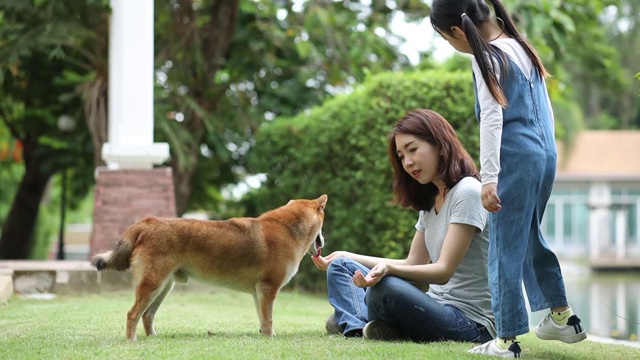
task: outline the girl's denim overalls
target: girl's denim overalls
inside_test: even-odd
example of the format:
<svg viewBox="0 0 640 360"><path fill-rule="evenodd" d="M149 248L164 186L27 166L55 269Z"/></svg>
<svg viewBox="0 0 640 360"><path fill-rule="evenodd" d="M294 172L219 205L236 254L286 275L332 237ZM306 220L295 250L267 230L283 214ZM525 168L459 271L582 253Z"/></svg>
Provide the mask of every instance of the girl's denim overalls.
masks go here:
<svg viewBox="0 0 640 360"><path fill-rule="evenodd" d="M528 78L510 58L506 63L507 72L501 76L501 85L508 102L507 107L503 109L503 128L500 151L500 170L498 178L498 195L501 200L502 210L490 214L490 241L488 259L489 279L492 298L492 306L496 321L497 335L504 338L529 333L530 326L522 289L523 280L531 311L535 311L567 305L564 283L558 259L542 236L540 225L554 182L557 158L552 113L548 105L548 95L544 81L534 66ZM479 120L480 108L476 94L476 115Z"/></svg>

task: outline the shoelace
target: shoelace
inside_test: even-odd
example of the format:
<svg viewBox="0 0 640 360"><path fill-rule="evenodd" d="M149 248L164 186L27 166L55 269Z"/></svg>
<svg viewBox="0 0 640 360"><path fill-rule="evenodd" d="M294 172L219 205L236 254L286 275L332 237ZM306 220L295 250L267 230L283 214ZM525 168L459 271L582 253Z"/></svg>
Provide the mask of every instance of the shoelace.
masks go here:
<svg viewBox="0 0 640 360"><path fill-rule="evenodd" d="M541 326L545 325L552 317L552 315L550 314L546 316L541 323Z"/></svg>

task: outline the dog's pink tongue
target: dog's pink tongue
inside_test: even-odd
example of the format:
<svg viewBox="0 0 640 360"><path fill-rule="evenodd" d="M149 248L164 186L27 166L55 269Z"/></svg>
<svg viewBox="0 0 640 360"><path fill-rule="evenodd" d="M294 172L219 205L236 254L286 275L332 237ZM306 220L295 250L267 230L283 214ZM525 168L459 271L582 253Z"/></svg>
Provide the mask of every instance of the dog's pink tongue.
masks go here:
<svg viewBox="0 0 640 360"><path fill-rule="evenodd" d="M318 249L317 250L317 254L312 256L316 257L320 257L321 255L321 248L320 248Z"/></svg>

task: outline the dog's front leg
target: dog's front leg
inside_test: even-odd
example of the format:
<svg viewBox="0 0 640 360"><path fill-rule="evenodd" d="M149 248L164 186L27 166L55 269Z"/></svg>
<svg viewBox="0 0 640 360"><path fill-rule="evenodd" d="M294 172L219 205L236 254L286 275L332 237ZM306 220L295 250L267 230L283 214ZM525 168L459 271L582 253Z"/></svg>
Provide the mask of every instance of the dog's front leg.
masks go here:
<svg viewBox="0 0 640 360"><path fill-rule="evenodd" d="M256 286L256 291L254 294L254 302L255 302L260 322L260 331L262 334L270 337L275 335L273 328L273 324L272 317L274 301L279 289L272 286L272 285L265 283L258 283Z"/></svg>

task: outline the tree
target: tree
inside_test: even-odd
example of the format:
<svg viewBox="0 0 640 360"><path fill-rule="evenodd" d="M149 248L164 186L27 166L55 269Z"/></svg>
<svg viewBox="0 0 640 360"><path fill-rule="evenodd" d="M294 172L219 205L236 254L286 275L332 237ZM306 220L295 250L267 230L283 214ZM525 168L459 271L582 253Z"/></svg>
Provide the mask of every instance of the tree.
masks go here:
<svg viewBox="0 0 640 360"><path fill-rule="evenodd" d="M0 229L5 222L5 218L9 211L14 192L17 190L17 186L22 175L22 144L14 140L3 122L0 122L0 187L3 191L0 191Z"/></svg>
<svg viewBox="0 0 640 360"><path fill-rule="evenodd" d="M260 188L249 193L242 202L256 214L280 206L292 198L314 198L326 192L329 197L323 230L327 235L326 253L341 249L378 256L402 257L407 255L418 213L392 204L392 169L388 157L386 136L394 123L408 111L417 108L431 108L442 114L455 128L461 141L474 159L478 159L479 147L479 126L474 113L474 98L469 72L453 71L440 67L427 71L378 74L367 79L351 93L337 96L306 112L265 124L257 135L258 141L247 157L253 169L265 174L266 180ZM300 267L308 270L296 276L293 283L317 290L324 287L323 272L311 271L312 263L304 261Z"/></svg>
<svg viewBox="0 0 640 360"><path fill-rule="evenodd" d="M606 128L610 127L627 129L631 128L640 129L640 104L637 100L636 94L640 89L640 84L634 81L633 77L637 69L638 60L640 56L640 2L633 0L618 0L605 7L601 16L604 33L608 41L619 52L619 61L622 72L622 78L621 91L614 92L603 89L599 89L598 84L584 84L598 90L593 97L581 97L582 100L591 103L597 103L602 113L594 113L590 122L591 127ZM614 119L609 124L606 119Z"/></svg>
<svg viewBox="0 0 640 360"><path fill-rule="evenodd" d="M553 76L549 81L549 90L552 97L561 99L562 110L567 116L555 116L561 124L567 120L575 122L576 117L584 117L583 124L564 124L565 127L574 132L585 126L589 128L627 128L640 117L638 104L634 100L634 86L630 81L640 50L640 31L635 25L638 18L639 6L635 0L584 0L568 1L543 0L536 2L521 0L511 0L510 4L516 20L542 56L544 62L549 68ZM570 102L578 104L581 111L577 111Z"/></svg>
<svg viewBox="0 0 640 360"><path fill-rule="evenodd" d="M54 174L69 168L73 177L80 180L70 189L78 195L86 194L93 167L89 157L91 153L89 133L80 125L68 132L61 131L58 126L59 119L64 115L81 120L82 102L75 88L91 74L83 63L71 60L82 58L79 44L91 36L86 26L76 20L90 18L92 7L82 2L72 1L3 1L0 31L0 94L0 118L14 139L21 143L24 171L3 228L0 240L0 258L19 259L28 257L33 241L33 234L40 203L47 185Z"/></svg>
<svg viewBox="0 0 640 360"><path fill-rule="evenodd" d="M369 6L366 1L351 1L337 2L320 0L303 2L289 1L201 1L181 0L170 3L157 1L156 43L159 71L163 77L161 94L164 110L156 118L163 128L174 129L159 135L171 143L177 206L179 214L190 208L211 209L221 198L219 190L225 185L235 183L246 174L244 155L253 144L253 136L261 123L282 115L291 115L310 107L364 79L367 73L408 66L408 60L399 54L389 37L389 20L393 13L403 11L413 20L428 14L428 7L418 0L398 2L395 8L383 1L375 1ZM180 123L166 117L166 110L175 115ZM236 19L237 25L230 23L229 19Z"/></svg>
<svg viewBox="0 0 640 360"><path fill-rule="evenodd" d="M309 107L363 79L366 73L407 64L387 37L389 16L400 10L413 17L424 15L428 8L419 0L410 0L399 3L346 1L336 2L320 0L300 3L292 1L175 0L170 2L156 1L156 55L158 85L156 93L156 139L171 143L178 209L181 214L189 207L189 199L195 199L191 207L206 206L220 202L220 186L236 182L243 174L243 155L251 145L253 135L261 122L281 114L290 114ZM107 38L108 0L3 0L0 34L0 67L3 101L0 116L14 138L23 143L25 173L15 197L0 239L0 258L27 258L32 241L33 229L44 190L51 177L66 168L73 168L77 194L84 192L93 184L93 168L102 162L99 152L106 139L107 119ZM70 134L61 134L55 123L63 113L85 121ZM85 155L93 155L93 161L85 160Z"/></svg>

